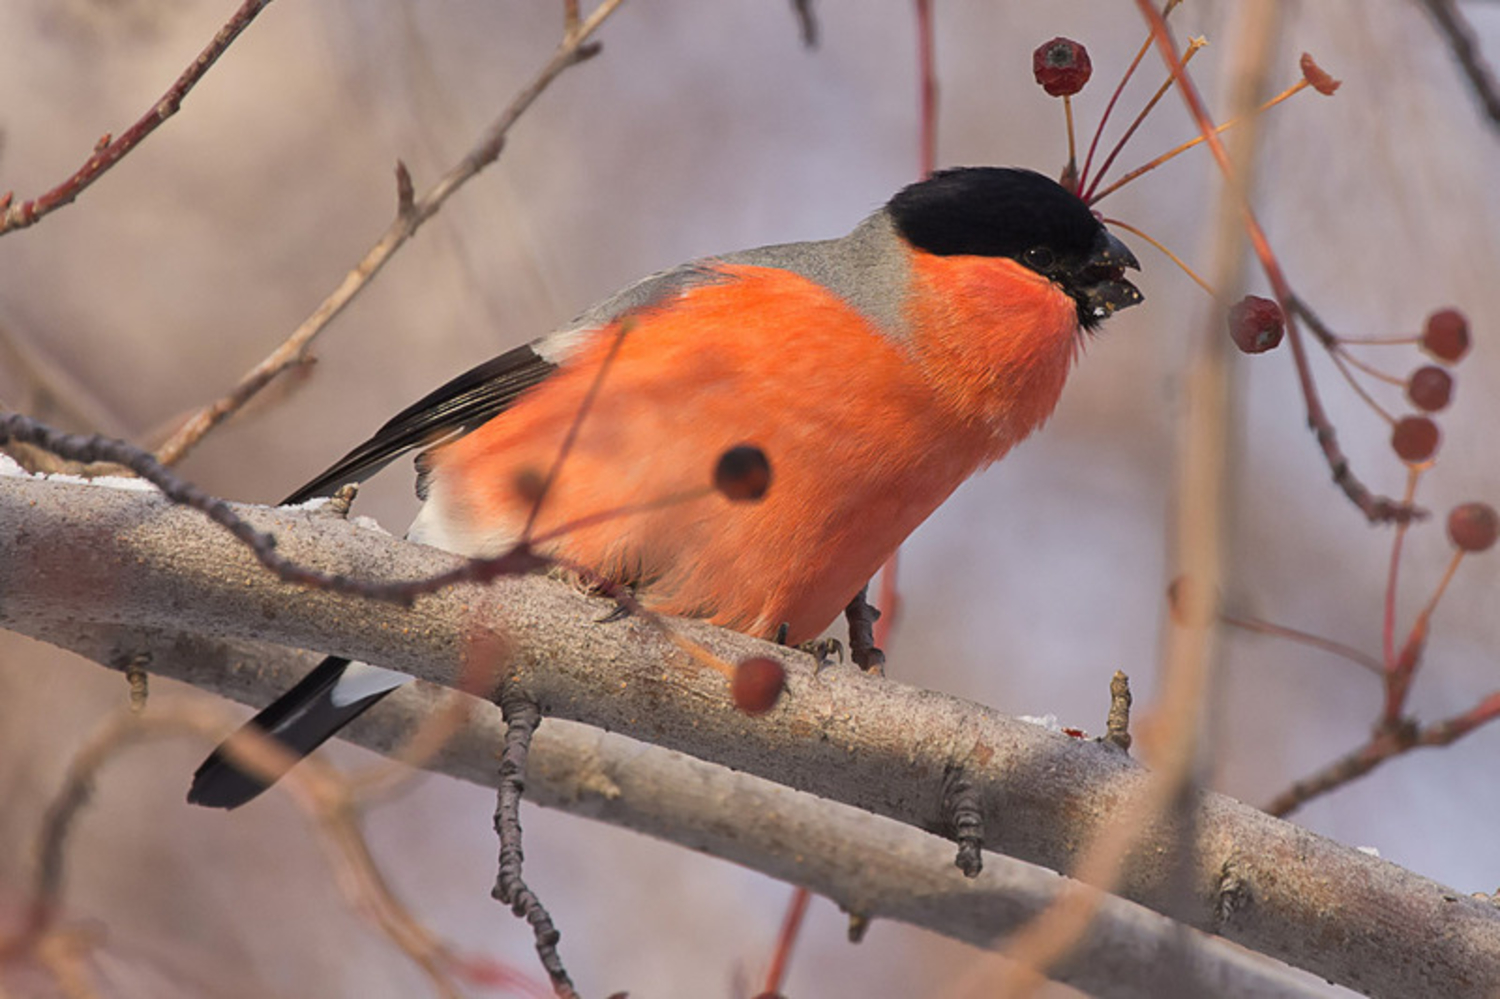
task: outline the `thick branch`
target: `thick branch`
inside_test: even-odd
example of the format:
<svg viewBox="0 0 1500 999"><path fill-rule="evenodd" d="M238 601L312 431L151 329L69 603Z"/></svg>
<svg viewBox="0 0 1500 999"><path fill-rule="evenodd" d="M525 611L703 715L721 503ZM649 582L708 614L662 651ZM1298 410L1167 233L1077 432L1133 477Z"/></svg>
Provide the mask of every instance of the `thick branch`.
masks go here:
<svg viewBox="0 0 1500 999"><path fill-rule="evenodd" d="M1004 718L982 707L844 669L814 673L801 655L693 622L681 629L731 661L753 654L779 657L789 666L788 693L781 708L754 720L732 710L719 675L690 666L656 630L637 619L600 624L601 603L554 582L534 578L501 580L485 590L468 587L419 601L411 611L294 588L267 579L240 545L200 517L147 494L0 477L0 625L71 647L109 627L218 638L266 640L369 659L441 682L461 674L463 655L476 635L499 634L511 654L506 677L552 715L579 720L759 775L924 829L939 827L942 774L957 763L976 784L991 848L1058 870L1069 870L1080 849L1144 786L1145 773L1119 754ZM1173 906L1173 862L1156 848L1172 842L1168 830L1155 830L1131 860L1119 889L1122 895L1371 995L1486 994L1500 986L1500 915L1492 907L1219 796L1201 795L1193 824L1196 840L1191 905ZM311 512L248 511L259 526L279 532L283 553L341 573L405 577L448 567L454 558ZM177 676L207 686L222 685L223 659L188 657ZM474 748L469 767L486 767L494 747ZM939 843L934 878L954 877ZM784 846L786 863L802 848L800 840Z"/></svg>

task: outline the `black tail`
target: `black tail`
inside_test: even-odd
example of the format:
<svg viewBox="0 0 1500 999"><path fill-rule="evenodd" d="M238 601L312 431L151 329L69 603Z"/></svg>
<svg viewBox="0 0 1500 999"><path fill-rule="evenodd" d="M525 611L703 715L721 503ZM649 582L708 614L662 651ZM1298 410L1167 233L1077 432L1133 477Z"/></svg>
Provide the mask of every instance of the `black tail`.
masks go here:
<svg viewBox="0 0 1500 999"><path fill-rule="evenodd" d="M245 724L280 742L299 759L308 755L342 728L406 680L402 674L391 673L389 685L375 689L349 700L335 696L335 690L351 666L368 671L374 669L343 658L328 657L290 690ZM279 774L267 780L240 769L224 754L222 746L208 757L195 773L187 799L191 803L208 807L231 809L249 802L269 786Z"/></svg>

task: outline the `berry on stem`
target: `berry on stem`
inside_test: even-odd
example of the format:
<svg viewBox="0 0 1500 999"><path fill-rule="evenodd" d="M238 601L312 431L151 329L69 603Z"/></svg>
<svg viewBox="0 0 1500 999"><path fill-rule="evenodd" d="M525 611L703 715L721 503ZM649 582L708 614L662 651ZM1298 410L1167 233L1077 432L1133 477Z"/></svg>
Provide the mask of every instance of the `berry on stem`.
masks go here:
<svg viewBox="0 0 1500 999"><path fill-rule="evenodd" d="M1449 514L1447 526L1450 539L1454 546L1467 553L1481 552L1493 546L1500 532L1500 517L1492 506L1479 502L1469 502L1454 508Z"/></svg>
<svg viewBox="0 0 1500 999"><path fill-rule="evenodd" d="M1391 443L1394 450L1401 459L1409 464L1416 464L1429 461L1438 449L1440 438L1438 426L1434 421L1424 416L1406 416L1396 423L1392 434Z"/></svg>
<svg viewBox="0 0 1500 999"><path fill-rule="evenodd" d="M1080 43L1064 37L1056 37L1038 47L1033 54L1033 70L1036 81L1051 96L1071 96L1079 92L1090 79L1092 67L1086 48Z"/></svg>
<svg viewBox="0 0 1500 999"><path fill-rule="evenodd" d="M750 715L759 715L771 710L777 703L785 685L785 670L781 664L772 659L764 657L751 657L737 664L731 682L731 694L736 707Z"/></svg>
<svg viewBox="0 0 1500 999"><path fill-rule="evenodd" d="M1408 380L1406 388L1408 398L1417 408L1429 412L1436 412L1446 407L1451 400L1453 385L1453 377L1444 368L1429 364L1414 371Z"/></svg>
<svg viewBox="0 0 1500 999"><path fill-rule="evenodd" d="M1317 64L1309 53L1304 52L1300 58L1299 66L1308 85L1324 96L1332 95L1341 86L1342 81L1333 78Z"/></svg>
<svg viewBox="0 0 1500 999"><path fill-rule="evenodd" d="M1258 354L1275 348L1282 340L1284 329L1284 317L1278 304L1273 300L1251 295L1247 295L1231 307L1228 314L1230 334L1237 347L1247 354Z"/></svg>
<svg viewBox="0 0 1500 999"><path fill-rule="evenodd" d="M727 450L720 457L716 465L714 475L714 487L732 502L757 501L764 497L771 483L771 468L763 451L754 445L740 444Z"/></svg>
<svg viewBox="0 0 1500 999"><path fill-rule="evenodd" d="M1427 318L1420 341L1423 349L1436 358L1451 364L1460 360L1468 350L1470 341L1468 322L1463 313L1454 308L1446 308L1433 313Z"/></svg>

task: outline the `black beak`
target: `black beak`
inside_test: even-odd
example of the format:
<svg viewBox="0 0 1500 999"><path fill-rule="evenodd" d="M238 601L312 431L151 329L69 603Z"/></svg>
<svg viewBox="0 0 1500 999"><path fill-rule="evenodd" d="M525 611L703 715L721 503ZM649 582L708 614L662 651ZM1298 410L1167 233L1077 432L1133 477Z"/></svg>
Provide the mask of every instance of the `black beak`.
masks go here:
<svg viewBox="0 0 1500 999"><path fill-rule="evenodd" d="M1115 312L1142 303L1144 295L1123 276L1126 268L1140 270L1140 265L1131 250L1109 231L1101 228L1093 246L1073 282L1081 325L1086 329L1092 329Z"/></svg>

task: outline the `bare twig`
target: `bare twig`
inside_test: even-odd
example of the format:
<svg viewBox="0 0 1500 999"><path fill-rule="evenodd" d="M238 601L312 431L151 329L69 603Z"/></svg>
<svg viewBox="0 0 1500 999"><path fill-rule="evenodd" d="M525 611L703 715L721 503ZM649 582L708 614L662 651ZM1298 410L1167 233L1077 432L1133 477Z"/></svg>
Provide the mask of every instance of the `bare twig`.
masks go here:
<svg viewBox="0 0 1500 999"><path fill-rule="evenodd" d="M1129 730L1132 699L1128 676L1122 671L1116 670L1111 679L1110 688L1111 699L1106 724L1106 732L1103 741L1128 753L1132 743L1132 738Z"/></svg>
<svg viewBox="0 0 1500 999"><path fill-rule="evenodd" d="M1500 129L1500 88L1488 63L1480 50L1471 27L1454 0L1420 0L1421 5L1428 11L1459 64L1475 95L1494 128Z"/></svg>
<svg viewBox="0 0 1500 999"><path fill-rule="evenodd" d="M178 701L146 714L126 710L108 717L75 755L62 786L47 811L36 838L37 866L26 924L20 934L0 942L0 961L39 947L60 933L53 927L62 909L62 887L71 829L90 798L101 769L131 746L147 741L188 734L216 740L230 723L223 712L205 705ZM288 773L283 783L298 803L317 822L340 885L352 908L371 917L390 940L423 970L440 994L457 998L460 992L455 978L468 964L445 946L406 909L388 888L359 831L354 804L339 779L315 761ZM250 734L235 737L228 747L240 763L262 770L284 769L286 752L273 741ZM513 982L536 993L536 988L508 969L500 969Z"/></svg>
<svg viewBox="0 0 1500 999"><path fill-rule="evenodd" d="M1223 143L1195 85L1176 59L1176 49L1163 19L1145 0L1137 0L1138 7L1150 18L1153 37L1178 82L1178 90L1237 201L1240 217L1253 249L1286 317L1286 337L1291 349L1307 413L1307 419L1337 485L1372 523L1399 522L1413 518L1413 510L1388 498L1372 494L1354 474L1337 440L1336 430L1323 407L1308 361L1297 319L1297 301L1242 186Z"/></svg>
<svg viewBox="0 0 1500 999"><path fill-rule="evenodd" d="M761 991L761 995L779 995L795 943L799 936L803 920L812 895L806 888L799 886L794 890L777 937L777 943Z"/></svg>
<svg viewBox="0 0 1500 999"><path fill-rule="evenodd" d="M163 465L176 464L211 430L239 410L246 402L284 371L301 362L315 337L356 297L407 240L465 183L499 157L510 129L560 73L595 54L599 48L587 41L624 0L602 0L590 15L569 32L536 77L512 99L498 118L488 126L468 152L419 198L411 200L409 176L402 182L405 167L398 167L398 213L386 231L329 296L274 351L249 371L226 395L202 409L188 419L156 453Z"/></svg>
<svg viewBox="0 0 1500 999"><path fill-rule="evenodd" d="M1135 734L1155 769L1141 793L1123 804L1112 822L1088 843L1069 872L1080 882L1061 896L1054 906L1004 943L1004 953L1016 962L1004 968L999 994L1026 995L1040 983L1042 973L1058 964L1082 939L1106 895L1123 882L1128 856L1147 830L1165 825L1172 840L1166 851L1174 859L1163 873L1168 893L1189 879L1197 864L1196 816L1189 807L1201 755L1200 734L1216 650L1217 598L1225 572L1224 528L1229 420L1226 340L1211 322L1209 334L1196 339L1184 380L1186 400L1176 482L1175 547L1185 585L1179 587L1164 644L1161 696ZM1236 54L1235 109L1254 107L1265 77L1266 56L1279 19L1273 5L1246 6ZM1244 243L1235 237L1235 211L1241 195L1230 181L1221 196L1215 221L1214 286L1226 290L1239 281ZM1177 48L1153 0L1137 0L1163 62L1184 95L1192 88ZM1252 126L1237 134L1235 156L1223 150L1226 173L1236 177L1250 168L1256 135ZM1205 112L1199 118L1200 131L1209 133L1213 128Z"/></svg>
<svg viewBox="0 0 1500 999"><path fill-rule="evenodd" d="M494 815L494 825L500 844L497 876L491 895L512 909L513 914L526 920L533 929L536 950L558 996L577 999L577 993L557 951L560 935L544 905L524 880L522 838L519 810L525 786L530 744L542 717L537 704L518 689L509 688L501 693L500 700L506 731L499 771L497 806Z"/></svg>
<svg viewBox="0 0 1500 999"><path fill-rule="evenodd" d="M932 0L915 0L918 51L920 136L919 141L919 176L925 178L936 169L938 101Z"/></svg>
<svg viewBox="0 0 1500 999"><path fill-rule="evenodd" d="M149 111L117 138L106 135L99 140L91 155L76 172L56 187L35 199L13 204L10 192L0 197L0 234L30 226L49 213L69 203L140 144L153 131L178 111L184 98L250 23L269 4L271 0L246 0Z"/></svg>
<svg viewBox="0 0 1500 999"><path fill-rule="evenodd" d="M0 446L11 440L38 446L70 460L87 463L108 462L122 466L157 487L172 502L198 510L245 544L262 565L286 582L409 606L420 595L436 592L462 582L482 582L500 575L526 574L550 563L521 545L495 558L467 560L449 572L430 578L390 582L370 582L308 568L278 554L276 536L253 528L227 503L174 474L149 453L127 442L94 435L64 434L21 414L0 413Z"/></svg>
<svg viewBox="0 0 1500 999"><path fill-rule="evenodd" d="M1382 724L1364 744L1325 766L1310 776L1296 782L1269 802L1264 808L1269 814L1284 817L1311 800L1358 779L1389 760L1420 747L1436 747L1449 745L1500 716L1500 690L1487 696L1467 711L1427 726L1401 721L1391 725Z"/></svg>
<svg viewBox="0 0 1500 999"><path fill-rule="evenodd" d="M819 28L817 19L813 9L813 0L792 0L792 8L798 24L802 42L805 47L809 49L816 48L819 42Z"/></svg>
<svg viewBox="0 0 1500 999"><path fill-rule="evenodd" d="M65 366L56 362L34 342L36 337L23 335L8 316L0 319L0 366L15 377L20 398L0 399L0 407L35 413L49 418L54 412L79 426L118 435L125 433L126 422Z"/></svg>

